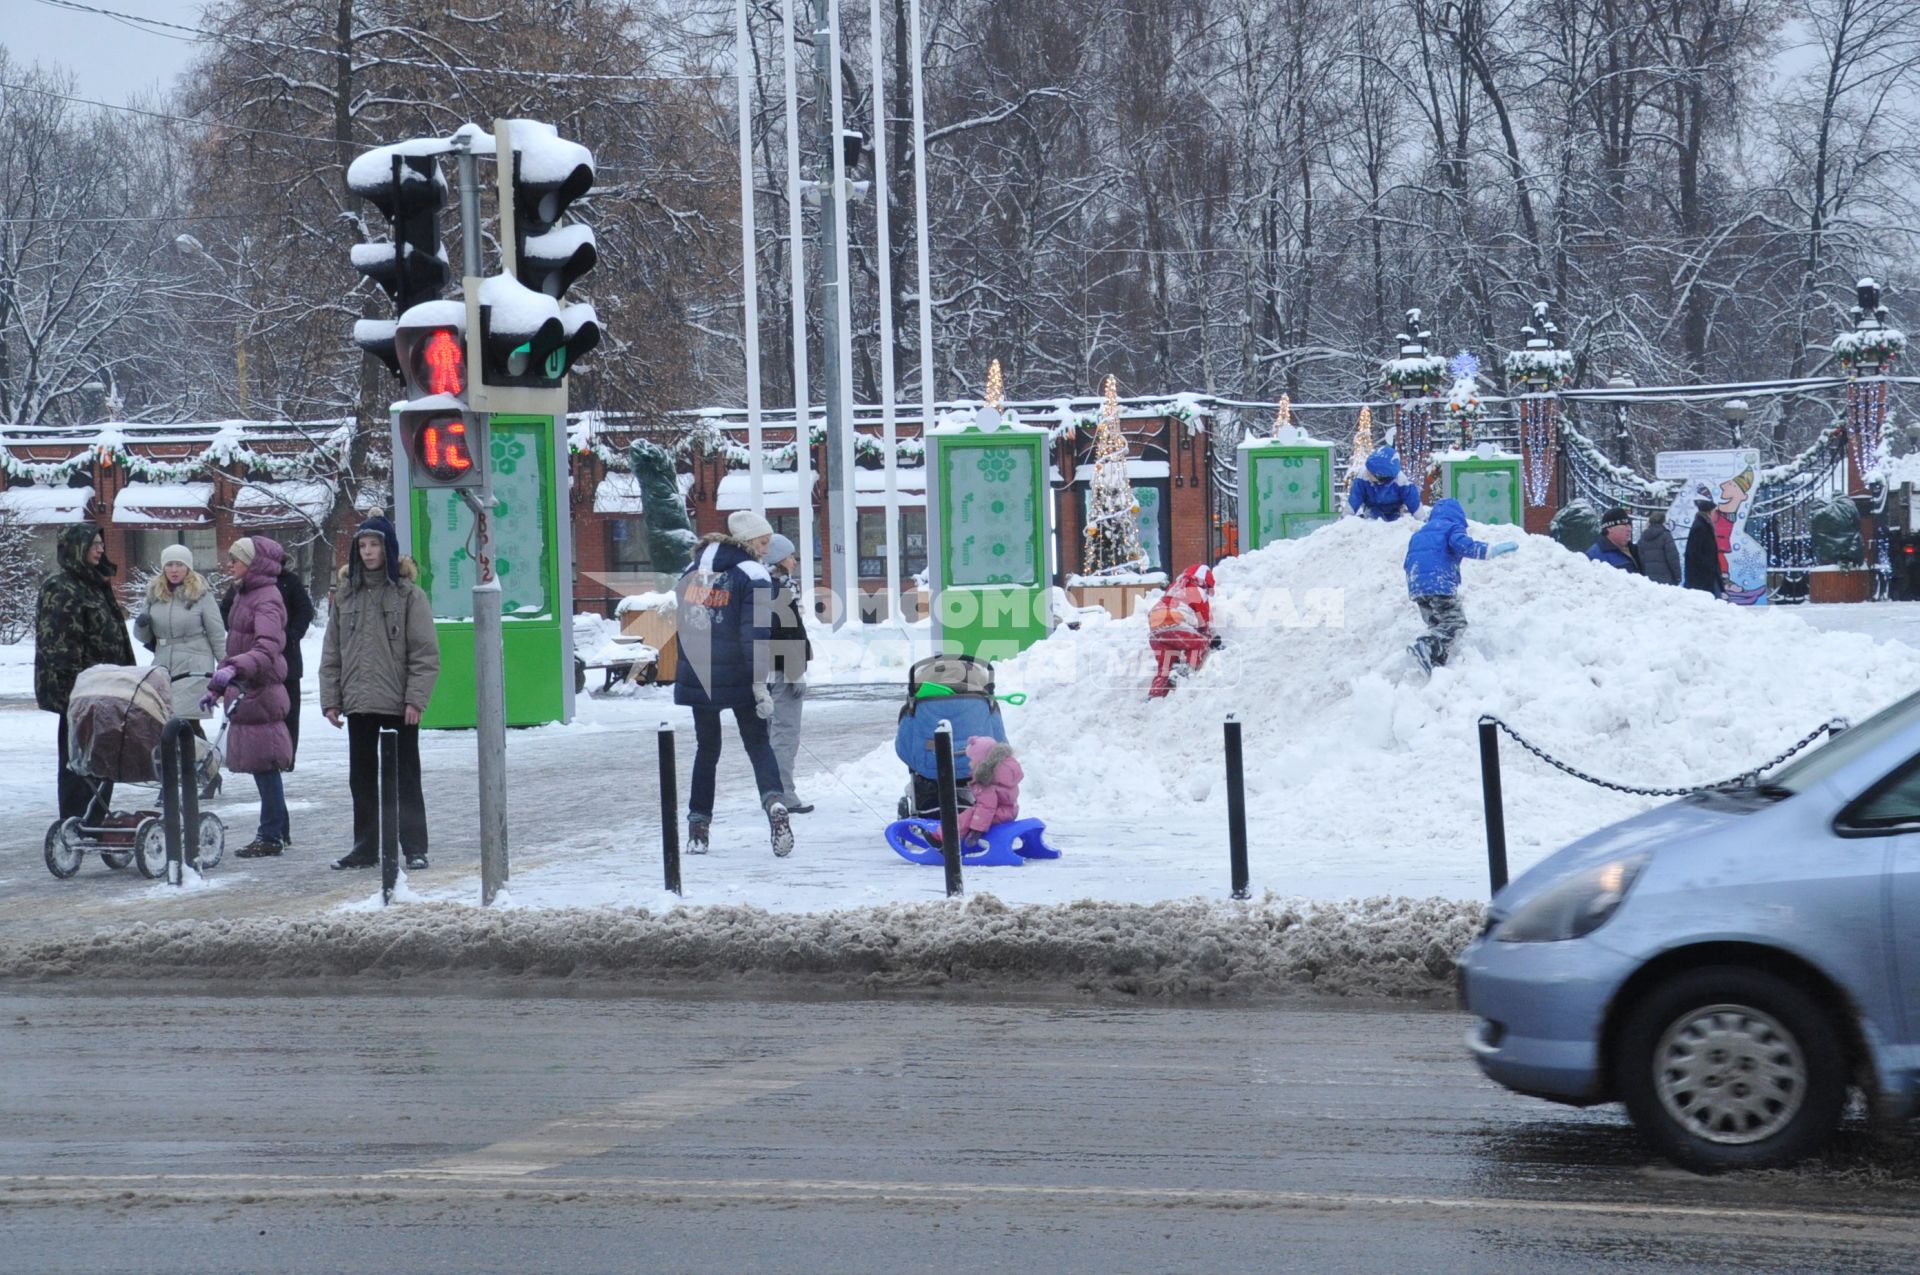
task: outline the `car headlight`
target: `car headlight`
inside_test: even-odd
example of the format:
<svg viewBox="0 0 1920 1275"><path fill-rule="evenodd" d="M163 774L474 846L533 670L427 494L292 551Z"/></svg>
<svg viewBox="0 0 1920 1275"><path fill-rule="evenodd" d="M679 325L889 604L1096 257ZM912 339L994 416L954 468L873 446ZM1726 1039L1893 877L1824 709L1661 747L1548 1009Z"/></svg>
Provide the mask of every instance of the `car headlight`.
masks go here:
<svg viewBox="0 0 1920 1275"><path fill-rule="evenodd" d="M1557 884L1526 903L1498 926L1493 938L1507 942L1536 942L1561 941L1582 937L1606 922L1620 905L1649 856L1643 853L1613 860L1582 871Z"/></svg>

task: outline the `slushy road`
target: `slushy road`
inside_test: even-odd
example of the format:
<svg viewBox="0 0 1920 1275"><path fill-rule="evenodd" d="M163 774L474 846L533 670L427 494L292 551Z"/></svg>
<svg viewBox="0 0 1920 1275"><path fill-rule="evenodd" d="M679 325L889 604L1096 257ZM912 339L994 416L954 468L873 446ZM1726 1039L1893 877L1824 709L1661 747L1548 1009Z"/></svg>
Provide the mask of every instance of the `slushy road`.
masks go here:
<svg viewBox="0 0 1920 1275"><path fill-rule="evenodd" d="M334 988L300 994L119 993L15 986L0 997L5 1102L0 1115L0 1270L25 1272L810 1271L1467 1271L1890 1270L1920 1265L1920 1220L1911 1203L1920 1163L1905 1137L1878 1144L1854 1127L1825 1161L1793 1172L1697 1179L1648 1158L1613 1109L1577 1112L1510 1096L1480 1079L1463 1054L1461 1014L1373 1005L1199 1009L911 1001L764 1002L573 995L562 982Z"/></svg>

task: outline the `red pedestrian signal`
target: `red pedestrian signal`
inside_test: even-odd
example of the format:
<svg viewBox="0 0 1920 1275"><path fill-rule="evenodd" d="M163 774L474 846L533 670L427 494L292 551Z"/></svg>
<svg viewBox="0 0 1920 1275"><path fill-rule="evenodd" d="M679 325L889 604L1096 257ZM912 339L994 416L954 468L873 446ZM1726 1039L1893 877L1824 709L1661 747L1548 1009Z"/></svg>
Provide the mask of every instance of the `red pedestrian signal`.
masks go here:
<svg viewBox="0 0 1920 1275"><path fill-rule="evenodd" d="M451 328L437 328L430 331L417 350L418 367L414 371L414 380L426 394L450 394L458 397L466 395L465 352L459 334Z"/></svg>

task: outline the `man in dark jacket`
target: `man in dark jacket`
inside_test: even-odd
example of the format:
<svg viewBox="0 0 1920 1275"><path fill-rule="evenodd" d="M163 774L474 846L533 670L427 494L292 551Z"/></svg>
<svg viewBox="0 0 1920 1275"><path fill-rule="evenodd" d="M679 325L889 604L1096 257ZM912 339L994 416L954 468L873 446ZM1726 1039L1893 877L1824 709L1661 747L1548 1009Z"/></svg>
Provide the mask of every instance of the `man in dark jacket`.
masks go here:
<svg viewBox="0 0 1920 1275"><path fill-rule="evenodd" d="M784 858L794 846L777 760L771 746L767 724L775 709L768 682L772 672L771 645L772 577L758 559L773 535L770 524L758 513L738 511L729 518L729 535L708 535L676 585L676 631L681 658L675 680L675 702L693 709L696 744L689 807L688 854L707 853L721 740L720 712L732 708L768 819L773 852Z"/></svg>
<svg viewBox="0 0 1920 1275"><path fill-rule="evenodd" d="M67 769L69 757L67 712L73 685L82 671L97 664L134 665L135 659L123 612L110 583L118 568L106 557L104 537L98 527L84 522L62 532L57 547L57 570L41 585L36 608L35 690L38 708L58 715L58 806L61 819L83 817L94 794L93 785ZM101 793L103 811L111 799L111 785L104 786Z"/></svg>
<svg viewBox="0 0 1920 1275"><path fill-rule="evenodd" d="M1666 522L1666 510L1654 509L1648 513L1646 526L1636 547L1640 563L1648 578L1658 583L1679 585L1683 579L1680 553Z"/></svg>
<svg viewBox="0 0 1920 1275"><path fill-rule="evenodd" d="M772 676L769 687L775 710L769 722L769 738L779 767L784 804L790 814L810 813L815 807L799 798L792 776L799 746L806 685L805 676L812 653L801 612L798 589L792 573L797 569L797 550L790 538L777 533L772 536L765 556L774 584L773 606L770 618Z"/></svg>
<svg viewBox="0 0 1920 1275"><path fill-rule="evenodd" d="M1689 529L1684 554L1685 588L1709 592L1716 597L1723 597L1724 587L1717 537L1712 515L1717 503L1707 487L1697 487L1695 503L1696 515Z"/></svg>
<svg viewBox="0 0 1920 1275"><path fill-rule="evenodd" d="M1603 514L1601 520L1601 537L1587 551L1587 558L1635 574L1645 574L1633 545L1631 517L1626 509L1616 506Z"/></svg>

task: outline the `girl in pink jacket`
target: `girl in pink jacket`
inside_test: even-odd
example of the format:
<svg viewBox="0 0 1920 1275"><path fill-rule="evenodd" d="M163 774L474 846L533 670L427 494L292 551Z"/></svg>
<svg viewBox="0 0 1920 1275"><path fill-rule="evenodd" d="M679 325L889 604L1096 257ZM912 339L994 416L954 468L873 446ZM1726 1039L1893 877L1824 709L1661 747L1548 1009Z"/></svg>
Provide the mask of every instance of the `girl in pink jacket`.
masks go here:
<svg viewBox="0 0 1920 1275"><path fill-rule="evenodd" d="M1018 818L1019 786L1024 776L1010 746L988 736L971 736L965 750L971 767L971 786L974 797L974 804L959 811L958 828L964 842L972 841L992 827Z"/></svg>

